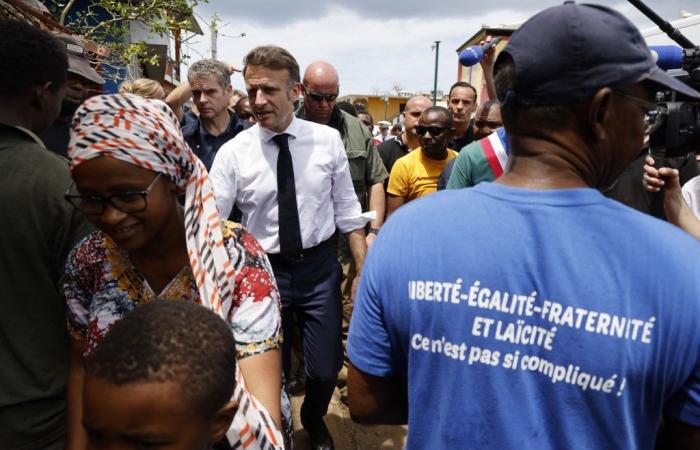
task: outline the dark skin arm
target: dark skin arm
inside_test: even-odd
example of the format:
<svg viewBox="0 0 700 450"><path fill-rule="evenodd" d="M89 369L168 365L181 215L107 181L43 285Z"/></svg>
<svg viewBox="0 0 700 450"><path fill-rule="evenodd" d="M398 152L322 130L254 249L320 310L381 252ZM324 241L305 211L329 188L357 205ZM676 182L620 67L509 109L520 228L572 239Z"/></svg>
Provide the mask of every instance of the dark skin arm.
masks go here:
<svg viewBox="0 0 700 450"><path fill-rule="evenodd" d="M408 420L408 406L407 383L405 379L373 376L361 371L350 364L348 375L348 388L349 408L352 420L358 423L375 424L390 424L397 425L406 424Z"/></svg>
<svg viewBox="0 0 700 450"><path fill-rule="evenodd" d="M406 199L392 194L387 194L386 205L386 218L388 219L390 215L394 213L401 206L406 203Z"/></svg>

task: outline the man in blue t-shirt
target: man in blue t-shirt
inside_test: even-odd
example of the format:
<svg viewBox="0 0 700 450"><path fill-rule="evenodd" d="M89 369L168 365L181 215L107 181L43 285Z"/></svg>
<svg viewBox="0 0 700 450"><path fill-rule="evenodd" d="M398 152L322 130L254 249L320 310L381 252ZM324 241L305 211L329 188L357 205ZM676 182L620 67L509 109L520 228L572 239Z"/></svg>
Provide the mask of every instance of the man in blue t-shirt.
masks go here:
<svg viewBox="0 0 700 450"><path fill-rule="evenodd" d="M350 409L354 421L373 423L408 423L408 449L553 449L572 448L653 449L662 416L670 439L665 448L699 448L700 428L700 244L669 225L603 197L595 188L610 185L641 149L644 138L659 118L653 100L656 89L673 89L696 99L700 94L656 68L640 33L626 18L606 7L568 3L537 14L516 31L496 63L496 83L511 150L510 164L500 179L469 189L442 192L414 202L397 212L384 226L366 260L351 325L348 349L352 365L348 380Z"/></svg>

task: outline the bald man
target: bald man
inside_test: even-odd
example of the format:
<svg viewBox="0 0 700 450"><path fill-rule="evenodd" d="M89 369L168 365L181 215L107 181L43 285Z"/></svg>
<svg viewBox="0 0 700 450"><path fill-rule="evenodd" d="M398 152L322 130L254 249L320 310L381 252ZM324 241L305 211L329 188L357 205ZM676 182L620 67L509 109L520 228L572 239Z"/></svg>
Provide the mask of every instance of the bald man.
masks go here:
<svg viewBox="0 0 700 450"><path fill-rule="evenodd" d="M385 203L383 181L388 178L388 173L384 167L375 148L373 147L371 134L365 125L358 119L340 109L336 103L339 91L339 77L335 68L327 62L317 61L308 66L303 76L304 96L304 106L297 116L307 120L332 127L340 133L348 158L351 175L357 196L364 210L373 210L377 212L377 219L371 222L367 238L367 245L370 246L383 222Z"/></svg>
<svg viewBox="0 0 700 450"><path fill-rule="evenodd" d="M420 146L420 137L417 133L415 128L423 111L432 106L432 101L428 98L424 96L414 96L409 99L404 110L404 130L401 135L388 140L378 146L378 151L387 171L390 172L396 160L406 155L412 150Z"/></svg>
<svg viewBox="0 0 700 450"><path fill-rule="evenodd" d="M332 127L339 132L347 154L350 172L356 195L364 211L376 211L376 219L370 222L366 237L366 242L368 247L372 244L383 222L385 211L385 201L384 182L388 177L388 171L385 169L377 150L373 145L371 132L359 119L341 110L336 103L339 91L339 77L335 68L327 62L317 61L308 66L303 76L304 98L304 106L297 116L307 120ZM341 237L339 244L339 260L343 268L343 281L342 288L344 308L344 330L346 332L352 310L351 291L352 282L358 274L346 240Z"/></svg>

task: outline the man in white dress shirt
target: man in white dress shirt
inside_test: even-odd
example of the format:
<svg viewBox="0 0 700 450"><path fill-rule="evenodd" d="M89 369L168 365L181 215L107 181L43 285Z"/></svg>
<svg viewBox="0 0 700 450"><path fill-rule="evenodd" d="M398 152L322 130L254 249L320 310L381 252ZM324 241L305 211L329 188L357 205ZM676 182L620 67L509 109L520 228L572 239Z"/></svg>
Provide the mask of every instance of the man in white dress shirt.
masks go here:
<svg viewBox="0 0 700 450"><path fill-rule="evenodd" d="M254 48L245 58L243 73L252 108L258 123L221 147L214 161L210 176L213 184L220 215L227 218L234 204L243 212L242 223L259 241L269 256L282 298L283 328L284 333L283 362L285 374L289 374L292 316L296 315L302 332L306 369L306 396L301 412L301 419L315 449L333 449L333 442L323 421L342 362L341 330L342 310L340 291L341 270L336 257L336 229L346 235L359 273L363 263L366 249L361 208L354 191L345 151L339 133L332 128L295 118L293 101L301 94L299 67L294 57L285 50L274 45Z"/></svg>

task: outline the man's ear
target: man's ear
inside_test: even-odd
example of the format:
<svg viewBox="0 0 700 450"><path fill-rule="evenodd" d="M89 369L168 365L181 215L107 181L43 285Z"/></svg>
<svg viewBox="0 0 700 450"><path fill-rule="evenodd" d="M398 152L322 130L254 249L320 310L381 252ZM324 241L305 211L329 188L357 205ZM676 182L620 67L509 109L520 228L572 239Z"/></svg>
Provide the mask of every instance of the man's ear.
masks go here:
<svg viewBox="0 0 700 450"><path fill-rule="evenodd" d="M210 434L210 442L213 444L218 442L223 439L231 424L238 409L238 403L232 400L225 404L217 413L212 422Z"/></svg>
<svg viewBox="0 0 700 450"><path fill-rule="evenodd" d="M305 89L303 85L299 82L295 82L291 89L289 93L289 98L293 101L294 101L303 93Z"/></svg>
<svg viewBox="0 0 700 450"><path fill-rule="evenodd" d="M43 84L37 85L32 88L32 97L31 101L33 106L39 111L43 111L47 108L50 101L50 97L51 91L54 87L54 83L50 81Z"/></svg>
<svg viewBox="0 0 700 450"><path fill-rule="evenodd" d="M611 119L612 113L612 101L613 93L610 88L603 88L595 93L591 100L588 113L588 121L592 136L597 142L602 142L608 140L608 125Z"/></svg>

